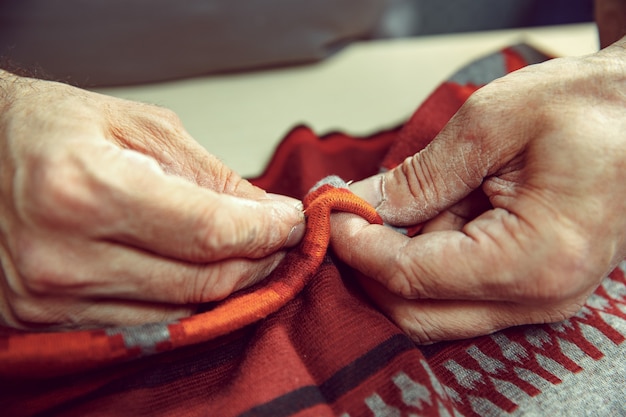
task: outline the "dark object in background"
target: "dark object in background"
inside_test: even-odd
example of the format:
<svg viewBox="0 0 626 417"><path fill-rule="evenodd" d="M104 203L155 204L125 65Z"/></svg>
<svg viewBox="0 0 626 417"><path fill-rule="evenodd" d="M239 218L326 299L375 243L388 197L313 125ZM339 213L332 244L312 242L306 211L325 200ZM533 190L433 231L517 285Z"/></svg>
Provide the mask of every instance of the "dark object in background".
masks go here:
<svg viewBox="0 0 626 417"><path fill-rule="evenodd" d="M38 77L55 79L81 86L98 86L146 83L215 73L311 62L323 59L345 44L358 39L407 36L592 21L592 0L256 0L238 1L222 0L5 0L0 2L0 57L8 70L19 68Z"/></svg>
<svg viewBox="0 0 626 417"><path fill-rule="evenodd" d="M395 14L395 23L387 23L383 25L390 28L391 36L395 36L397 32L403 30L402 36L413 36L490 30L587 22L593 21L593 0L390 0L390 5L387 9L386 19Z"/></svg>
<svg viewBox="0 0 626 417"><path fill-rule="evenodd" d="M83 86L131 84L158 81L225 71L308 62L322 59L339 44L367 35L380 17L387 0L327 0L305 1L283 0L248 0L244 1L215 0L5 0L0 3L0 55L19 66L42 71L50 77Z"/></svg>

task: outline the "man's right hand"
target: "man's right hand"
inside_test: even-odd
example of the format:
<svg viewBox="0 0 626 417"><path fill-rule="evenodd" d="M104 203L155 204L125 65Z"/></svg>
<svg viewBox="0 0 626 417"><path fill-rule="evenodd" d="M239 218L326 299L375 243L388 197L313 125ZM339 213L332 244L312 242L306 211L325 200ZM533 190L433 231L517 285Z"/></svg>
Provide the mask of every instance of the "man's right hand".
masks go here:
<svg viewBox="0 0 626 417"><path fill-rule="evenodd" d="M626 37L611 47L587 57L561 58L520 69L485 86L473 94L429 145L394 169L351 185L352 191L369 201L387 223L398 227L424 223L422 233L412 239L383 226L369 224L362 219L342 213L333 216L332 246L341 259L368 277L361 281L374 302L419 343L478 336L511 326L560 321L576 313L605 276L626 257L626 61Z"/></svg>

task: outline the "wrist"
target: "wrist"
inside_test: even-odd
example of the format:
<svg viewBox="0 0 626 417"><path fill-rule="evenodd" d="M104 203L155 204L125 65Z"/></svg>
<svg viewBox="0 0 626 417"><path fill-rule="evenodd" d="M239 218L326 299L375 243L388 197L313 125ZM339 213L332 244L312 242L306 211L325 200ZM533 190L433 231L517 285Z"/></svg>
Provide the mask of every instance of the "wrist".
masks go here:
<svg viewBox="0 0 626 417"><path fill-rule="evenodd" d="M620 105L620 108L624 108L626 101L626 36L609 46L593 54L583 57L583 61L587 63L587 76L590 84L589 91L594 92L597 98L608 99Z"/></svg>

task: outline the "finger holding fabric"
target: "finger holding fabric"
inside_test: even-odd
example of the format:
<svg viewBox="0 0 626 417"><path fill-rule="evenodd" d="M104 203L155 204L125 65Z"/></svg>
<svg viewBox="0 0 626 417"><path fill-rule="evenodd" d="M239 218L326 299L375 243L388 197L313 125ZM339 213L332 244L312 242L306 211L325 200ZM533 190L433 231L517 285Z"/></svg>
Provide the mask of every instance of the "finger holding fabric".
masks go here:
<svg viewBox="0 0 626 417"><path fill-rule="evenodd" d="M386 222L400 227L424 222L424 233L411 239L381 226L366 225L358 219L335 216L332 247L343 260L383 286L365 281L371 297L399 324L421 343L484 334L512 325L558 321L575 314L603 277L626 256L626 183L623 178L626 167L626 60L623 42L588 57L558 59L519 70L484 87L472 96L427 148L388 172L352 185L352 190L375 206Z"/></svg>
<svg viewBox="0 0 626 417"><path fill-rule="evenodd" d="M303 234L303 215L297 201L268 194L244 180L208 153L187 134L175 115L168 110L91 93L62 84L21 78L2 71L1 76L0 161L0 259L2 263L2 321L17 327L81 326L140 323L189 315L197 303L220 299L267 276L284 256L284 248L295 245Z"/></svg>

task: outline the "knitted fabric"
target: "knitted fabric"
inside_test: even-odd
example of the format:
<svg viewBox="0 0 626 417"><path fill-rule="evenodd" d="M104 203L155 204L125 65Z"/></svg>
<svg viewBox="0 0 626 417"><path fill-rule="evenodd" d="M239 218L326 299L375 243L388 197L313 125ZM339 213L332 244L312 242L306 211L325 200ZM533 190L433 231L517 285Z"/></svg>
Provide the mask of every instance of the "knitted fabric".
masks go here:
<svg viewBox="0 0 626 417"><path fill-rule="evenodd" d="M428 144L473 91L491 79L546 57L527 47L518 45L477 61L440 86L402 127L359 140L337 132L321 139L305 127L297 127L283 140L266 172L253 182L269 190L304 198L307 228L302 244L292 250L269 279L216 305L205 306L205 311L182 320L131 327L60 333L26 333L4 328L0 340L0 408L4 416L47 415L254 416L397 416L590 415L626 415L626 374L624 349L626 337L626 261L609 274L577 315L565 322L512 328L487 336L417 348L394 324L372 306L354 283L354 272L327 254L330 214L334 209L356 213L373 223L381 223L374 210L347 190L344 183L334 176L316 185L319 179L335 173L346 179L359 179L396 165ZM409 230L409 234L419 233L419 225Z"/></svg>
<svg viewBox="0 0 626 417"><path fill-rule="evenodd" d="M372 223L382 224L382 220L373 208L348 190L346 183L336 176L329 176L315 185L303 201L306 214L306 232L300 245L288 254L268 280L262 285L234 295L209 311L170 323L152 324L130 328L74 332L48 333L27 333L15 334L7 339L8 347L0 350L0 371L2 375L18 377L25 374L47 376L85 370L122 359L129 359L151 350L157 352L189 345L223 336L253 323L275 312L295 297L315 274L324 259L330 240L330 215L332 211L344 211L359 215ZM170 334L166 340L155 340L151 334Z"/></svg>

